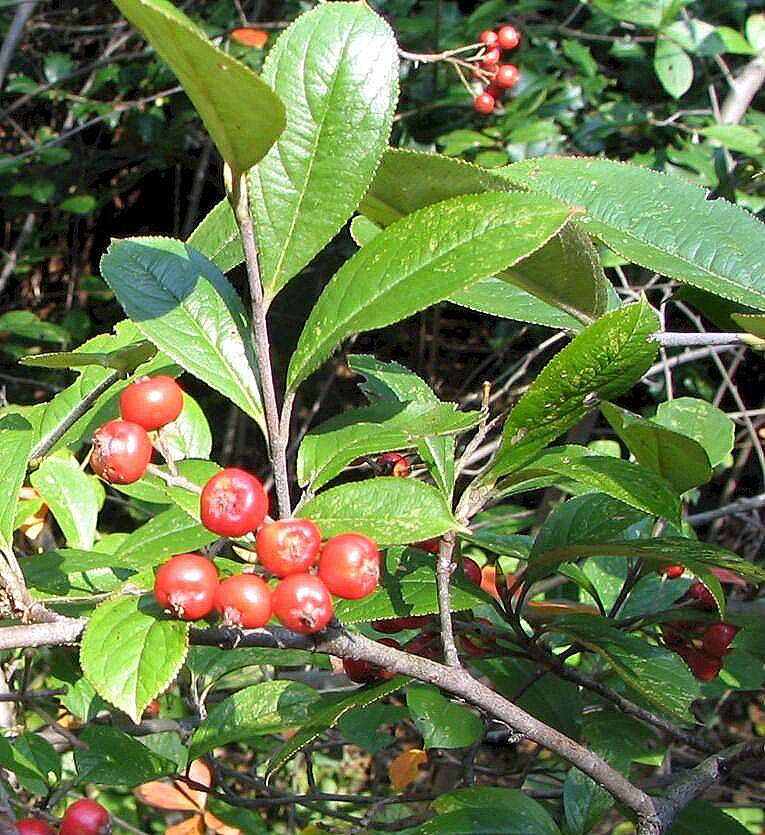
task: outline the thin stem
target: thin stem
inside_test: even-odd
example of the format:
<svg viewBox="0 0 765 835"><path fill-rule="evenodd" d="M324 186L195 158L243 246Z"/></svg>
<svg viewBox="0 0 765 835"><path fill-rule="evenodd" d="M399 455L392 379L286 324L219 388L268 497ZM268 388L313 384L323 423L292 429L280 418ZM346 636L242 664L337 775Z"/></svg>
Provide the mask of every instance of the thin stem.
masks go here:
<svg viewBox="0 0 765 835"><path fill-rule="evenodd" d="M30 454L30 466L38 466L41 459L45 456L72 425L89 410L98 398L121 378L120 372L113 371L80 401L75 408L34 447Z"/></svg>
<svg viewBox="0 0 765 835"><path fill-rule="evenodd" d="M692 526L697 527L720 518L743 513L760 508L765 506L765 492L756 496L749 498L743 498L728 504L712 510L690 515L685 517L685 521Z"/></svg>
<svg viewBox="0 0 765 835"><path fill-rule="evenodd" d="M650 336L650 341L656 342L665 347L676 347L698 345L733 345L745 343L752 338L745 334L737 333L685 333L659 332Z"/></svg>
<svg viewBox="0 0 765 835"><path fill-rule="evenodd" d="M253 338L255 342L260 383L263 398L269 442L269 449L280 518L291 516L291 503L286 458L286 436L282 433L272 370L269 339L255 228L249 204L247 174L239 176L233 175L228 195L239 227L244 250L251 297ZM291 409L285 408L288 415Z"/></svg>
<svg viewBox="0 0 765 835"><path fill-rule="evenodd" d="M450 532L441 537L437 565L437 585L441 630L441 637L446 665L453 667L459 667L460 663L454 637L451 610L450 578L454 567L452 559L455 542L455 532Z"/></svg>
<svg viewBox="0 0 765 835"><path fill-rule="evenodd" d="M146 471L150 474L161 479L170 487L177 487L188 490L197 494L201 494L202 490L198 485L182 476L172 473L166 472L155 465L148 464Z"/></svg>

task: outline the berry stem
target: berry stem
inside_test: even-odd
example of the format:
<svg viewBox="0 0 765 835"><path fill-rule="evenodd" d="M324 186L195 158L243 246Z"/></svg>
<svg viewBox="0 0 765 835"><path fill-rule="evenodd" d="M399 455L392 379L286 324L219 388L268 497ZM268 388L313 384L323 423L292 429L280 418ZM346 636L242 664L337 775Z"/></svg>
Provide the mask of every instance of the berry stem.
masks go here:
<svg viewBox="0 0 765 835"><path fill-rule="evenodd" d="M247 175L233 173L227 185L227 191L241 234L251 295L252 319L252 328L256 351L261 391L264 403L269 450L273 471L277 502L281 519L291 516L291 504L286 457L287 435L281 431L271 360L263 287L260 272L256 234L249 204ZM286 424L288 428L292 397L285 401Z"/></svg>
<svg viewBox="0 0 765 835"><path fill-rule="evenodd" d="M416 53L407 51L400 48L398 50L399 58L417 63L433 63L441 61L448 60L454 56L462 53L481 49L485 50L484 44L480 43L475 43L457 48L435 53Z"/></svg>

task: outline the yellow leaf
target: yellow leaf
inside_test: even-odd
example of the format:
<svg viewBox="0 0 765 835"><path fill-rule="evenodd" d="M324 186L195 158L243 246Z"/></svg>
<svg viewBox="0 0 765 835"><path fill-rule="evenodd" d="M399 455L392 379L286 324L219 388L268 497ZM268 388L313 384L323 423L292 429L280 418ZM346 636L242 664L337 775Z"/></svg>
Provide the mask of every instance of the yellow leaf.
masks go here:
<svg viewBox="0 0 765 835"><path fill-rule="evenodd" d="M410 749L400 754L394 758L389 767L389 778L392 785L398 792L416 780L419 774L419 767L427 762L428 758L426 752L420 749Z"/></svg>

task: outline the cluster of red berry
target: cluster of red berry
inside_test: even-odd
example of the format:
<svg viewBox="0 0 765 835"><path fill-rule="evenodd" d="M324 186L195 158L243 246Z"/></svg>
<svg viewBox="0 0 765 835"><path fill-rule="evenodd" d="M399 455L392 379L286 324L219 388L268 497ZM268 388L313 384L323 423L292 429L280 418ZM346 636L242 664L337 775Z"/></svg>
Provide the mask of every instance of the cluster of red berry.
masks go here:
<svg viewBox="0 0 765 835"><path fill-rule="evenodd" d="M736 626L724 622L708 624L695 621L678 621L661 625L661 630L667 647L682 657L696 678L703 681L709 681L717 677L723 665L723 658L730 650L730 645L738 631ZM716 605L714 599L708 588L699 581L695 581L688 589L689 596L702 608L715 611ZM683 566L670 566L671 570ZM668 574L665 568L661 573Z"/></svg>
<svg viewBox="0 0 765 835"><path fill-rule="evenodd" d="M265 580L251 573L234 575L220 581L215 565L200 554L182 554L173 557L160 567L156 576L154 595L160 606L173 616L186 620L204 618L215 611L227 625L250 629L264 627L273 614L290 631L306 634L322 631L333 616L332 595L346 599L360 599L370 594L379 585L380 555L375 542L362 534L350 532L329 539L322 545L319 530L312 521L305 519L285 519L264 524L257 532L256 547L260 563L266 570L280 579L273 590ZM308 573L318 563L317 573Z"/></svg>
<svg viewBox="0 0 765 835"><path fill-rule="evenodd" d="M110 483L129 484L141 478L150 462L153 450L152 443L147 433L160 428L173 421L180 415L183 407L183 390L171 377L162 375L139 379L126 387L120 397L120 409L121 419L109 421L94 433L90 464L93 471Z"/></svg>
<svg viewBox="0 0 765 835"><path fill-rule="evenodd" d="M510 64L500 64L503 52L515 49L520 43L520 35L516 28L511 25L504 25L496 31L486 30L480 34L479 40L484 46L478 67L474 71L474 76L482 81L488 82L488 86L474 98L473 105L477 112L484 115L492 113L505 92L516 84L520 76L517 66Z"/></svg>
<svg viewBox="0 0 765 835"><path fill-rule="evenodd" d="M110 816L106 809L96 802L86 798L76 801L69 806L62 819L58 831L59 835L108 835L111 831ZM26 818L16 821L16 825L19 835L56 835L57 829L42 821L34 818Z"/></svg>

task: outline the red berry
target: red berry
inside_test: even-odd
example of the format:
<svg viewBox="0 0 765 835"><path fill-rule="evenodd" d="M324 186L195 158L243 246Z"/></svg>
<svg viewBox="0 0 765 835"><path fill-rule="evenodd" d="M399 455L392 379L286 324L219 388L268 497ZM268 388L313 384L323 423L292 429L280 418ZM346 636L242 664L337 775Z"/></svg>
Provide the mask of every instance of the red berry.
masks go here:
<svg viewBox="0 0 765 835"><path fill-rule="evenodd" d="M676 624L662 623L660 627L666 645L670 650L677 651L681 648L687 646L687 639L678 628Z"/></svg>
<svg viewBox="0 0 765 835"><path fill-rule="evenodd" d="M670 579L673 579L679 577L684 573L685 567L682 565L667 565L660 569L659 573Z"/></svg>
<svg viewBox="0 0 765 835"><path fill-rule="evenodd" d="M271 590L265 581L252 574L239 574L227 578L220 582L214 596L214 608L226 624L249 629L262 628L270 619L272 610L271 597Z"/></svg>
<svg viewBox="0 0 765 835"><path fill-rule="evenodd" d="M375 463L376 470L382 475L387 475L397 477L407 477L411 471L411 466L405 457L399 453L389 452L378 456Z"/></svg>
<svg viewBox="0 0 765 835"><path fill-rule="evenodd" d="M722 660L703 651L691 649L684 657L694 676L698 679L704 681L709 681L715 678L719 673L722 667Z"/></svg>
<svg viewBox="0 0 765 835"><path fill-rule="evenodd" d="M75 802L68 807L62 819L59 831L60 835L107 835L111 830L109 814L103 806L89 799L85 798Z"/></svg>
<svg viewBox="0 0 765 835"><path fill-rule="evenodd" d="M387 634L394 634L406 629L412 629L421 627L431 622L432 618L429 614L422 616L409 616L397 618L378 620L372 621L372 626L379 632Z"/></svg>
<svg viewBox="0 0 765 835"><path fill-rule="evenodd" d="M481 569L475 561L468 557L464 557L462 561L462 569L465 575L477 586L481 586L483 578L483 574Z"/></svg>
<svg viewBox="0 0 765 835"><path fill-rule="evenodd" d="M483 68L488 69L493 69L497 67L501 58L501 53L500 49L496 47L492 47L487 49L481 58L480 63Z"/></svg>
<svg viewBox="0 0 765 835"><path fill-rule="evenodd" d="M395 671L390 671L364 660L347 658L343 660L343 669L348 678L357 683L362 684L374 681L388 680L395 675ZM378 643L397 649L401 649L400 645L396 640L383 638Z"/></svg>
<svg viewBox="0 0 765 835"><path fill-rule="evenodd" d="M476 96L473 103L474 109L479 113L483 115L488 115L493 112L495 105L495 98L487 93L481 93Z"/></svg>
<svg viewBox="0 0 765 835"><path fill-rule="evenodd" d="M273 612L284 626L294 632L307 634L321 631L332 618L333 608L331 596L325 585L318 576L307 574L292 574L279 582L272 594L272 602Z"/></svg>
<svg viewBox="0 0 765 835"><path fill-rule="evenodd" d="M701 604L704 608L711 609L716 609L716 604L713 595L705 585L698 580L691 584L688 590L689 595Z"/></svg>
<svg viewBox="0 0 765 835"><path fill-rule="evenodd" d="M157 429L175 420L183 409L183 391L174 379L164 374L154 377L144 377L128 385L123 391L120 397L120 412L123 419L136 423L147 430Z"/></svg>
<svg viewBox="0 0 765 835"><path fill-rule="evenodd" d="M498 45L504 50L510 50L516 48L519 44L521 39L519 33L515 27L511 25L505 25L499 29L497 33L498 41Z"/></svg>
<svg viewBox="0 0 765 835"><path fill-rule="evenodd" d="M492 96L495 100L495 104L501 100L503 95L506 91L502 88L497 86L497 85L493 83L488 85L485 91L488 95Z"/></svg>
<svg viewBox="0 0 765 835"><path fill-rule="evenodd" d="M318 527L309 519L284 519L263 525L259 530L256 537L256 548L261 565L274 575L281 577L296 573L304 573L317 561L321 545L321 537Z"/></svg>
<svg viewBox="0 0 765 835"><path fill-rule="evenodd" d="M151 458L153 448L145 429L135 423L119 420L114 420L108 422L94 433L90 465L95 473L110 483L125 484L133 483L142 477Z"/></svg>
<svg viewBox="0 0 765 835"><path fill-rule="evenodd" d="M200 515L203 525L209 530L222 536L239 537L256 530L262 523L268 511L268 499L262 484L256 477L245 471L237 468L226 468L214 475L203 488L200 499Z"/></svg>
<svg viewBox="0 0 765 835"><path fill-rule="evenodd" d="M368 596L378 586L380 573L380 554L374 541L362 534L350 532L329 539L323 547L319 562L319 576L331 593L346 599L358 599Z"/></svg>
<svg viewBox="0 0 765 835"><path fill-rule="evenodd" d="M513 87L518 81L520 76L520 72L516 66L511 64L505 64L498 67L497 71L493 79L493 83L499 87L507 89Z"/></svg>
<svg viewBox="0 0 765 835"><path fill-rule="evenodd" d="M45 822L32 818L25 818L15 822L19 835L56 835L56 830Z"/></svg>
<svg viewBox="0 0 765 835"><path fill-rule="evenodd" d="M205 617L212 611L216 592L219 582L217 569L213 563L199 554L186 553L174 556L162 565L157 572L154 589L154 595L157 602L165 611L180 619L187 620L195 620Z"/></svg>
<svg viewBox="0 0 765 835"><path fill-rule="evenodd" d="M495 31L489 30L484 30L479 37L479 42L483 44L487 47L492 47L497 45L499 40L499 36Z"/></svg>
<svg viewBox="0 0 765 835"><path fill-rule="evenodd" d="M440 547L440 538L434 538L424 541L414 543L413 547L418 548L432 554L438 554Z"/></svg>
<svg viewBox="0 0 765 835"><path fill-rule="evenodd" d="M730 650L730 645L738 631L737 627L730 624L722 623L717 623L709 626L706 630L703 637L703 649L710 655L717 657L721 657L727 654Z"/></svg>

